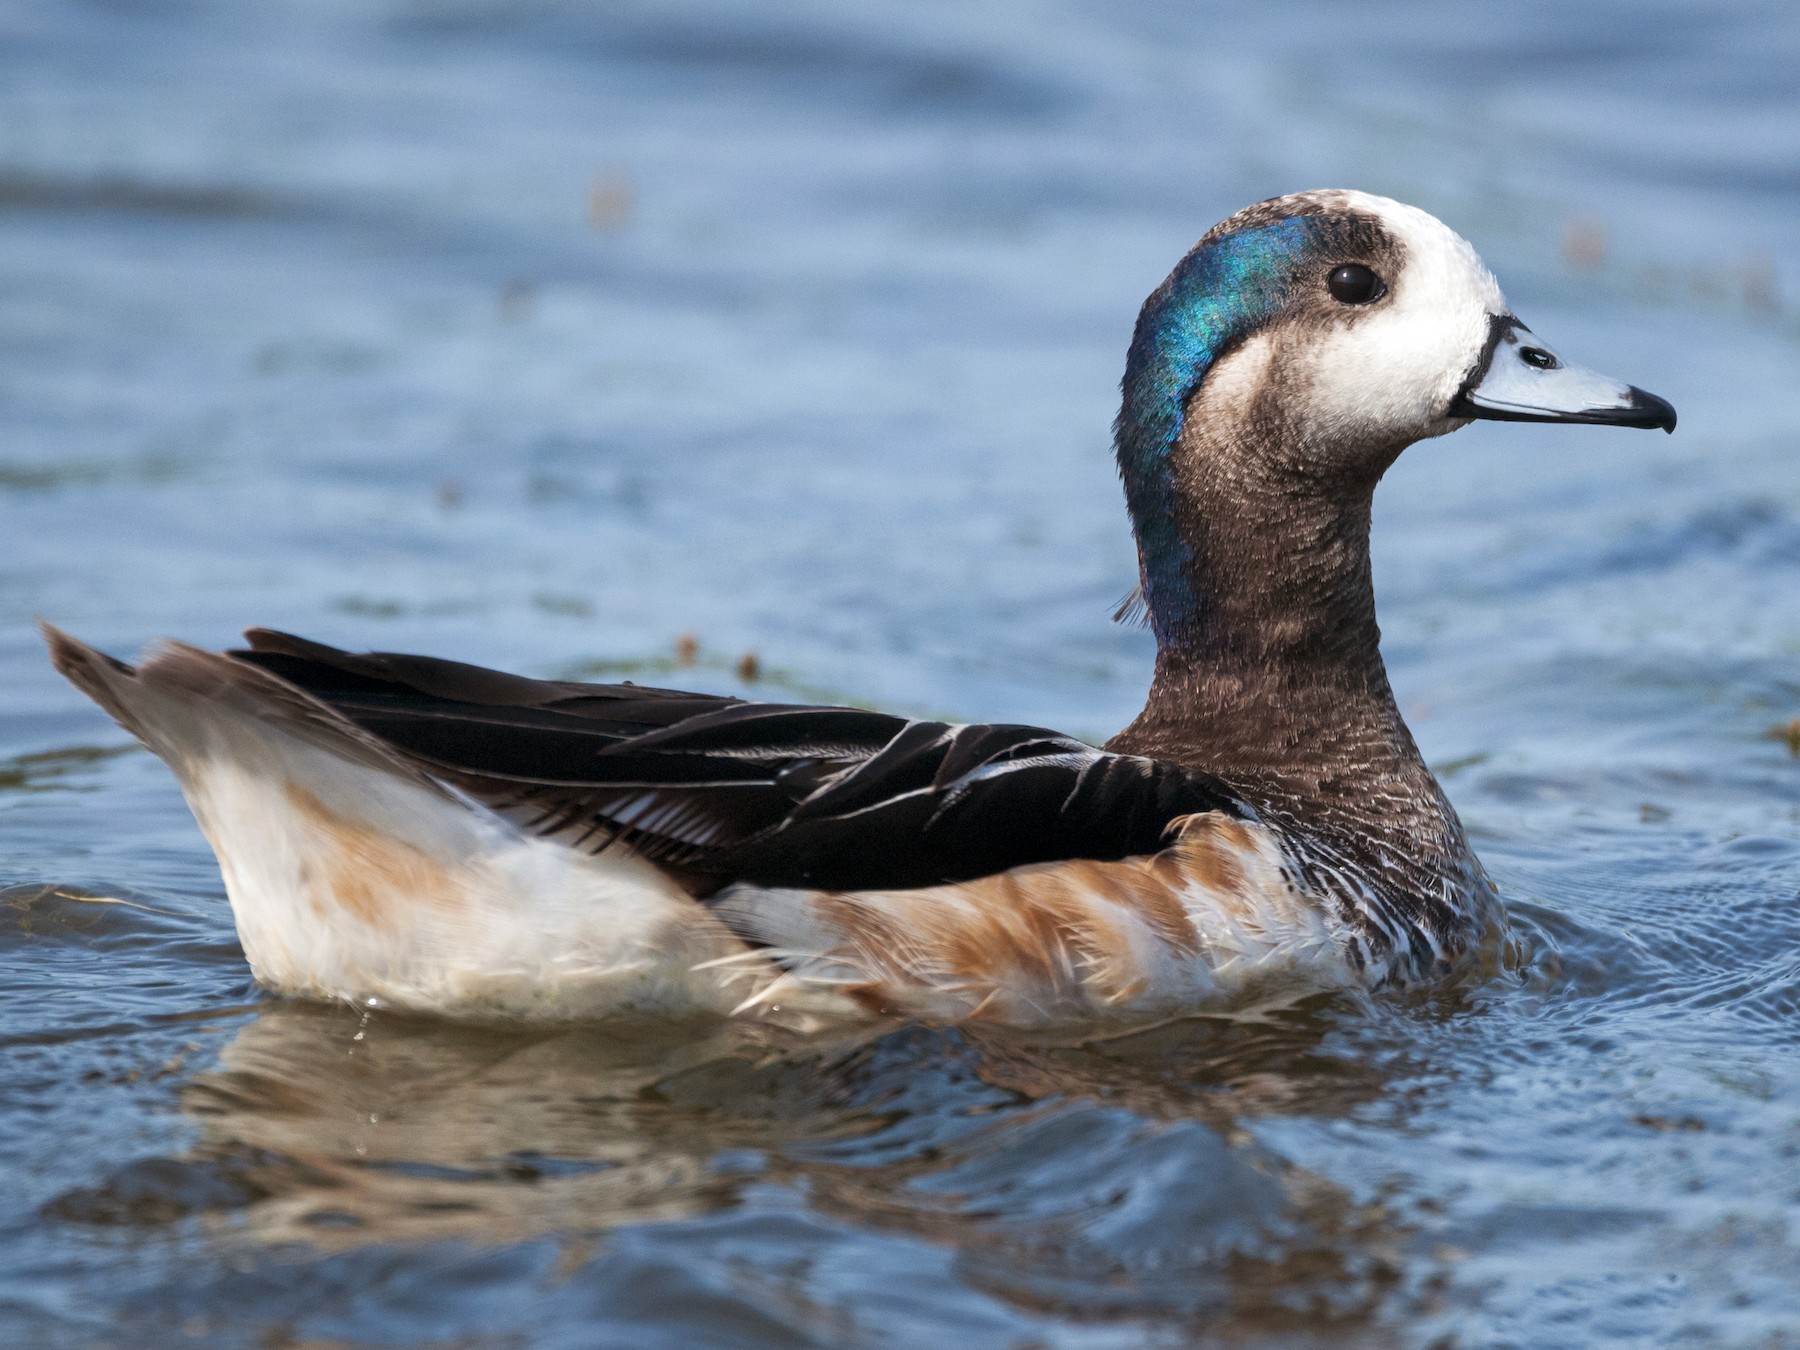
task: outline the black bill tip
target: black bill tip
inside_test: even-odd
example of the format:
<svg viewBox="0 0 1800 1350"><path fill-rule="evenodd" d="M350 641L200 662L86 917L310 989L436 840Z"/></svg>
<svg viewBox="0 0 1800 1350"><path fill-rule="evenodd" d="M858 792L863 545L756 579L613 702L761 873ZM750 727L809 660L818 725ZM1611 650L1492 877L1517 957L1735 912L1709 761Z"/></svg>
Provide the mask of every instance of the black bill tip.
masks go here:
<svg viewBox="0 0 1800 1350"><path fill-rule="evenodd" d="M1630 403L1624 411L1626 415L1617 419L1617 424L1651 429L1660 427L1667 433L1673 434L1677 424L1677 412L1667 400L1634 386L1630 386Z"/></svg>

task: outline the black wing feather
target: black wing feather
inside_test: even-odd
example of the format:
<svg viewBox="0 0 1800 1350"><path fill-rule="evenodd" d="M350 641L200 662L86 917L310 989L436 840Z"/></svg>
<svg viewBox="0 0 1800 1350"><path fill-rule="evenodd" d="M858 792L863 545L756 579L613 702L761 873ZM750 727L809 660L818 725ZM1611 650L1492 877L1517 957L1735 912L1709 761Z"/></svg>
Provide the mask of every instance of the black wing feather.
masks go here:
<svg viewBox="0 0 1800 1350"><path fill-rule="evenodd" d="M862 890L925 886L973 879L1020 865L1071 859L1113 860L1160 849L1172 819L1203 810L1245 816L1245 806L1219 781L1153 760L1107 753L1052 731L1017 725L956 726L849 708L781 705L635 686L533 680L459 663L391 653L351 654L266 629L250 631L251 650L231 653L303 689L420 764L533 830L597 851L619 842L674 870L701 896L733 883Z"/></svg>

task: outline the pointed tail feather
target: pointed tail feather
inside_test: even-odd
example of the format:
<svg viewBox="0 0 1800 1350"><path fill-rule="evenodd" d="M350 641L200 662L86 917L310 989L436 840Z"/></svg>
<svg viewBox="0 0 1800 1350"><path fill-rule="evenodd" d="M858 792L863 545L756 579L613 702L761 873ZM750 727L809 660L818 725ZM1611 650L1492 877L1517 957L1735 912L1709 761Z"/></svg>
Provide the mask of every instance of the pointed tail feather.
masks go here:
<svg viewBox="0 0 1800 1350"><path fill-rule="evenodd" d="M397 775L432 790L443 791L416 767L322 702L261 669L185 643L165 641L156 645L142 667L133 667L82 642L44 621L39 622L54 668L180 774L181 760L195 758L217 739L218 724L232 715L279 724L286 734L370 768Z"/></svg>

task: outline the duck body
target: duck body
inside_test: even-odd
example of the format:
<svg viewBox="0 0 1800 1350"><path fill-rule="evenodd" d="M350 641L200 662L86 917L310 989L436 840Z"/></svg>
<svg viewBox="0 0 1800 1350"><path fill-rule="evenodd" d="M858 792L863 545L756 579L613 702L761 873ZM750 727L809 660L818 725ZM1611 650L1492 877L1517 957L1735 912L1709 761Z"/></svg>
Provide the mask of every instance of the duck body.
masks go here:
<svg viewBox="0 0 1800 1350"><path fill-rule="evenodd" d="M830 1018L882 1015L1037 1026L1170 1015L1269 989L1413 986L1458 971L1502 920L1491 888L1398 713L1380 658L1367 547L1374 486L1403 447L1481 416L1673 426L1673 410L1653 396L1564 366L1515 320L1470 246L1423 212L1366 194L1320 191L1261 203L1214 227L1144 306L1130 352L1115 443L1139 546L1141 595L1159 652L1145 711L1102 749L1038 727L945 725L854 709L786 706L648 688L539 681L426 657L350 653L263 629L230 654L167 643L135 670L47 628L56 667L170 764L219 859L245 952L260 982L280 992L452 1014L558 1018L624 1011Z"/></svg>
<svg viewBox="0 0 1800 1350"><path fill-rule="evenodd" d="M254 629L249 650L224 654L168 643L135 670L52 631L56 664L170 763L219 859L246 955L263 985L285 993L469 1015L557 1018L626 1011L913 1017L1042 1025L1157 1014L1215 1003L1271 981L1334 986L1388 978L1364 967L1371 949L1324 899L1280 832L1218 778L1024 726L956 726L841 708L792 707L651 689L529 680L425 657L343 652Z"/></svg>

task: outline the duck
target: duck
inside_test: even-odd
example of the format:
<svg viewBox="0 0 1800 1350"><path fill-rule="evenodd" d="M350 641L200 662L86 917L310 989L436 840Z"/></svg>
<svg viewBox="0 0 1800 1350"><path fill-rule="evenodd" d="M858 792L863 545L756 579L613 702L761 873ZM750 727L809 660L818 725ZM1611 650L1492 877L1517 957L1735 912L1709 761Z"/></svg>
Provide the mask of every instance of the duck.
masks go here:
<svg viewBox="0 0 1800 1350"><path fill-rule="evenodd" d="M1374 489L1404 448L1484 419L1675 429L1674 407L1641 389L1567 363L1515 315L1472 245L1426 211L1362 191L1323 188L1259 201L1210 228L1141 306L1128 352L1113 442L1140 565L1136 603L1156 642L1144 709L1103 746L1028 724L962 725L848 707L792 705L641 686L537 679L428 656L346 650L258 628L237 651L162 642L135 668L44 625L53 666L170 766L218 861L244 954L259 983L279 994L447 1016L548 1020L629 1014L1048 1027L1180 1016L1274 994L1416 989L1465 973L1505 923L1500 899L1401 716L1380 653L1369 545Z"/></svg>

